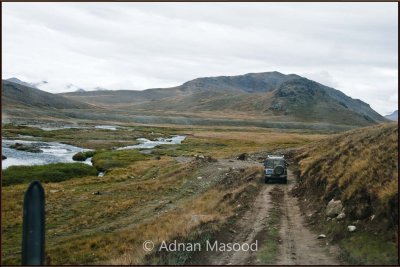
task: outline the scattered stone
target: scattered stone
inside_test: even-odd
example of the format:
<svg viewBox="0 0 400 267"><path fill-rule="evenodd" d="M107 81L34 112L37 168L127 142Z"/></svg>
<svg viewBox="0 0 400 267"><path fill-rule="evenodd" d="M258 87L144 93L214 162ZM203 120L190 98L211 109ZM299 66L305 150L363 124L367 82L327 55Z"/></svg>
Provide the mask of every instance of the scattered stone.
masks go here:
<svg viewBox="0 0 400 267"><path fill-rule="evenodd" d="M322 234L321 234L316 238L318 239L322 239L326 238L326 235Z"/></svg>
<svg viewBox="0 0 400 267"><path fill-rule="evenodd" d="M307 215L309 216L307 217L312 217L313 214L311 213Z"/></svg>
<svg viewBox="0 0 400 267"><path fill-rule="evenodd" d="M129 175L128 178L130 179L134 179L136 177Z"/></svg>
<svg viewBox="0 0 400 267"><path fill-rule="evenodd" d="M103 177L105 174L105 172L99 172L98 177Z"/></svg>
<svg viewBox="0 0 400 267"><path fill-rule="evenodd" d="M326 221L330 221L332 219L329 217L327 217Z"/></svg>
<svg viewBox="0 0 400 267"><path fill-rule="evenodd" d="M100 195L102 194L98 191L94 191L96 192L92 192L92 195Z"/></svg>
<svg viewBox="0 0 400 267"><path fill-rule="evenodd" d="M203 178L200 176L196 178L199 180L201 180Z"/></svg>
<svg viewBox="0 0 400 267"><path fill-rule="evenodd" d="M338 221L343 220L346 216L345 211L344 213L344 208L342 211L336 218Z"/></svg>
<svg viewBox="0 0 400 267"><path fill-rule="evenodd" d="M370 218L371 221L373 221L375 217L375 215L372 215Z"/></svg>
<svg viewBox="0 0 400 267"><path fill-rule="evenodd" d="M228 230L232 233L237 233L235 230L231 229Z"/></svg>
<svg viewBox="0 0 400 267"><path fill-rule="evenodd" d="M49 190L50 193L56 193L60 191L61 190Z"/></svg>
<svg viewBox="0 0 400 267"><path fill-rule="evenodd" d="M356 230L356 226L350 225L347 227L349 232L352 232Z"/></svg>
<svg viewBox="0 0 400 267"><path fill-rule="evenodd" d="M326 216L330 217L334 217L338 216L341 212L343 208L342 204L340 200L335 201L333 198L328 204L326 208Z"/></svg>

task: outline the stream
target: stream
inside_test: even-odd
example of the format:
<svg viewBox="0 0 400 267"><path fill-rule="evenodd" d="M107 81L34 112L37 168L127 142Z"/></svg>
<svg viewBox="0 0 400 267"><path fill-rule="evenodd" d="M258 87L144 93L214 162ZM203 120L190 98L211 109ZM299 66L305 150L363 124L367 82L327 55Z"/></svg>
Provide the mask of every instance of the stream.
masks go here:
<svg viewBox="0 0 400 267"><path fill-rule="evenodd" d="M10 140L2 139L2 154L8 158L2 161L2 169L5 169L11 166L20 165L43 165L53 163L61 163L77 162L72 160L72 156L78 152L87 151L89 150L82 148L56 142L29 141L19 140ZM44 152L38 153L34 153L23 151L18 150L10 148L10 145L16 144L14 143L19 143L29 145L33 144ZM92 165L90 159L88 159L82 163Z"/></svg>

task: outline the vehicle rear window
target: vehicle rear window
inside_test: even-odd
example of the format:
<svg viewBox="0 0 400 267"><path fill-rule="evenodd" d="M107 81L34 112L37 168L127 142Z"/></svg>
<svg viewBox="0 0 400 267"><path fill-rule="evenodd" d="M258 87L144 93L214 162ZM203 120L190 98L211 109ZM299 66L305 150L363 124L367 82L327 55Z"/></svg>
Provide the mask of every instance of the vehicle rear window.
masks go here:
<svg viewBox="0 0 400 267"><path fill-rule="evenodd" d="M274 168L274 167L279 165L280 166L285 166L284 161L279 159L272 160L270 159L268 160L266 160L265 167L270 168Z"/></svg>

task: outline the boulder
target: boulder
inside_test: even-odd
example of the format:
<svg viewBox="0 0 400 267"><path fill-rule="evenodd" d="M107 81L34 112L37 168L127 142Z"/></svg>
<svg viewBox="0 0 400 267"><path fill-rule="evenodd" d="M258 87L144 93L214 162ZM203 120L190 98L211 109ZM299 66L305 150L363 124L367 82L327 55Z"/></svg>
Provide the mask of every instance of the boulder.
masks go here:
<svg viewBox="0 0 400 267"><path fill-rule="evenodd" d="M77 152L79 153L74 154L72 158L74 161L84 161L86 160L86 156L85 153L81 152Z"/></svg>
<svg viewBox="0 0 400 267"><path fill-rule="evenodd" d="M16 143L12 145L11 144L10 148L15 149L21 151L22 151L33 153L39 153L43 152L42 150L37 147L33 144L26 144Z"/></svg>
<svg viewBox="0 0 400 267"><path fill-rule="evenodd" d="M340 200L335 201L333 198L328 204L326 208L326 216L330 217L334 217L338 216L341 212L343 208L343 206Z"/></svg>
<svg viewBox="0 0 400 267"><path fill-rule="evenodd" d="M8 159L7 158L7 157L3 155L2 156L2 160Z"/></svg>
<svg viewBox="0 0 400 267"><path fill-rule="evenodd" d="M356 226L352 225L350 225L347 227L349 232L352 232L356 230Z"/></svg>
<svg viewBox="0 0 400 267"><path fill-rule="evenodd" d="M326 238L326 235L322 234L321 234L316 238L321 239Z"/></svg>

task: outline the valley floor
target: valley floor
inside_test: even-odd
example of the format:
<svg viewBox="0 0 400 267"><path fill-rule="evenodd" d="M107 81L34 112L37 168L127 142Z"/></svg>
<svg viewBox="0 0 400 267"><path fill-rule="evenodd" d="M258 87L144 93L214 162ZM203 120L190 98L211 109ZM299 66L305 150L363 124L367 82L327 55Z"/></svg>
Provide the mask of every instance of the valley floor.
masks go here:
<svg viewBox="0 0 400 267"><path fill-rule="evenodd" d="M94 150L92 172L105 175L82 174L78 163L73 163L79 176L72 172L62 180L54 180L61 170L50 167L46 170L49 180L43 183L46 194L46 264L159 264L208 264L212 265L227 264L263 264L300 265L319 264L334 265L342 263L338 247L330 242L331 238L318 239L319 234L308 223L308 213L299 203L305 199L297 198L291 193L298 183L295 175L289 171L288 184L263 183L263 161L269 153L285 153L290 157L293 150L329 138L329 134L320 134L307 130L293 130L232 127L186 127L125 125L114 130L97 128L88 124L81 128L59 129L48 131L34 127L3 125L2 136L12 140L22 139L27 140L56 141ZM14 183L2 184L2 265L20 265L20 250L22 227L22 200L29 181L22 179ZM226 243L258 243L258 250L254 252L246 251L219 252L211 251L172 253L161 253L143 250L143 242L151 240L157 249L163 241L202 242L216 240ZM146 150L119 150L115 148L137 144L136 138L157 139L183 134L187 138L180 144L162 145ZM2 170L2 176L11 179L22 171L18 167ZM38 171L28 167L24 172L42 171L49 165L44 165ZM245 160L237 160L240 154Z"/></svg>

